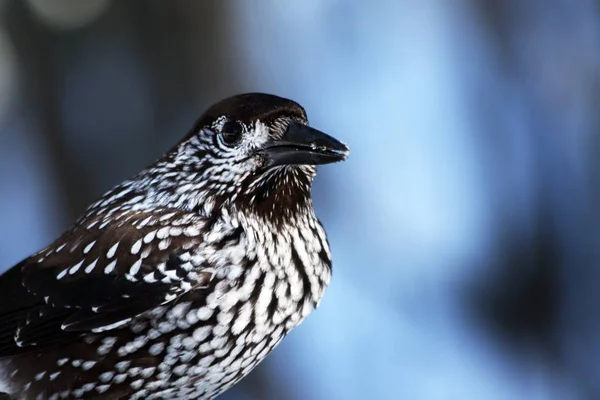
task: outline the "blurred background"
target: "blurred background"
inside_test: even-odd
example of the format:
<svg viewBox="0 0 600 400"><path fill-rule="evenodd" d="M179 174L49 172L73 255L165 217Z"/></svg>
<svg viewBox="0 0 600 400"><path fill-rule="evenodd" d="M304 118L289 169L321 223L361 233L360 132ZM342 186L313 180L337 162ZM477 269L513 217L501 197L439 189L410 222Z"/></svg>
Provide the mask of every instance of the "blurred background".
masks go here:
<svg viewBox="0 0 600 400"><path fill-rule="evenodd" d="M320 308L247 378L220 398L225 400L482 399L600 399L600 2L589 0L444 0L406 1L306 0L288 3L277 0L202 1L62 0L0 0L0 272L51 242L93 201L112 186L136 173L180 139L209 104L238 92L263 91L294 99L306 108L312 125L348 143L353 153L346 163L322 168L314 187L316 209L328 232L334 255L334 279Z"/></svg>

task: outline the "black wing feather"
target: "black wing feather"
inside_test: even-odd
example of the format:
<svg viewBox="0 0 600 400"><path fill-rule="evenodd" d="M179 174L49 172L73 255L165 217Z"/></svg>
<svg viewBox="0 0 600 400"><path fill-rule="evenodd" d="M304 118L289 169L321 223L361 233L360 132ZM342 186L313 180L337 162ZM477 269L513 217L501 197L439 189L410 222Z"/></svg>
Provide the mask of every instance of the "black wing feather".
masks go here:
<svg viewBox="0 0 600 400"><path fill-rule="evenodd" d="M187 277L177 269L184 263L172 249L181 249L193 239L184 235L169 239L174 246L160 250L154 246L151 252L147 251L137 275L129 275L131 267L152 244L148 242L133 255L129 250L134 243L140 241L147 234L162 227L157 224L145 224L141 228L135 225L141 221L147 221L148 214L138 213L133 217L124 218L127 222L92 231L85 227L90 221L78 225L45 250L18 264L0 276L0 358L14 355L77 340L81 334L111 328L136 316L184 293L176 280L162 279L165 275L156 269L161 265L164 270L173 269L181 281ZM86 265L94 261L98 268L84 272L84 267L57 280L57 275L81 261ZM118 242L123 250L119 255L109 256L109 250ZM104 266L118 258L118 262L111 273L105 273ZM143 276L157 271L158 281L144 281ZM86 244L77 240L86 234ZM94 241L93 249L82 250Z"/></svg>
<svg viewBox="0 0 600 400"><path fill-rule="evenodd" d="M56 345L74 340L81 334L131 318L164 302L165 296L172 288L170 284L160 283L132 282L120 276L85 276L61 286L60 290L49 290L41 296L27 291L21 282L27 282L27 278L21 271L24 265L20 264L0 277L0 288L20 275L22 279L13 284L23 289L12 290L10 294L19 294L18 298L1 296L6 300L3 304L0 316L0 358L33 350ZM55 275L48 269L44 268L36 278L48 281L55 280ZM46 304L43 296L49 296L53 304Z"/></svg>

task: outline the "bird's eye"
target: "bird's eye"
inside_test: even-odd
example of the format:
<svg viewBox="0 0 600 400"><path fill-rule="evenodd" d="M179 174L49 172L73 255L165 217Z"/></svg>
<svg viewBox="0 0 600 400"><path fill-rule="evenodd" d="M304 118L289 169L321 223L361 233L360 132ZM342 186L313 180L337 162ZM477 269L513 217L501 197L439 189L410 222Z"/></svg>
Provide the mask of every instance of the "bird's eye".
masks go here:
<svg viewBox="0 0 600 400"><path fill-rule="evenodd" d="M239 123L232 121L226 121L221 130L221 134L224 142L231 145L237 143L241 139L242 133L242 128Z"/></svg>

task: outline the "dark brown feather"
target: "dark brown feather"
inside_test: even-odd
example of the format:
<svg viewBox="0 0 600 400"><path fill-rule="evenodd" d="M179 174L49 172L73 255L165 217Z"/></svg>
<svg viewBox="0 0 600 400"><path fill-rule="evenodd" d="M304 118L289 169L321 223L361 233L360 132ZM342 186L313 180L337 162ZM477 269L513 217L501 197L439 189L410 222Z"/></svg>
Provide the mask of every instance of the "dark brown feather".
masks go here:
<svg viewBox="0 0 600 400"><path fill-rule="evenodd" d="M145 282L144 275L156 273L158 279L166 276L156 269L162 264L166 270L174 270L179 278L184 279L186 275L177 270L184 262L169 248L161 250L157 248L158 239L143 244L133 253L131 248L148 234L171 222L171 219L147 225L137 225L148 217L148 213L130 212L113 218L125 220L122 224L114 223L100 229L102 220L98 217L82 221L50 246L15 266L0 276L0 292L7 301L0 304L0 358L48 347L75 340L79 335L129 319L166 302L167 295L183 293L176 282ZM184 244L197 239L180 235L170 239L180 251ZM131 266L139 260L148 246L152 251L144 258L136 274L129 275ZM114 269L109 273L105 271L106 266L117 259ZM153 218L174 213L165 211L161 213L154 211ZM63 272L81 263L80 267L74 272ZM110 249L119 243L114 255L109 257ZM84 268L94 262L96 266L87 272ZM77 241L73 238L85 238Z"/></svg>

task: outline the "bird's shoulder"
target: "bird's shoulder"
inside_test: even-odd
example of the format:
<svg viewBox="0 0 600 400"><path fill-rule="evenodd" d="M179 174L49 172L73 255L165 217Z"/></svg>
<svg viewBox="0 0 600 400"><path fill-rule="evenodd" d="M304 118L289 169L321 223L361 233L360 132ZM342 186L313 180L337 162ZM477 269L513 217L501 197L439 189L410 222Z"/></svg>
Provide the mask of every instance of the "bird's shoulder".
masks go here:
<svg viewBox="0 0 600 400"><path fill-rule="evenodd" d="M180 210L153 210L149 211L125 211L108 215L91 215L81 219L55 242L12 268L0 277L0 357L19 352L23 349L55 344L68 339L68 332L76 335L86 332L96 332L116 328L145 311L171 301L194 288L208 286L214 274L210 266L194 254L194 250L202 241L201 226L207 222L204 218Z"/></svg>
<svg viewBox="0 0 600 400"><path fill-rule="evenodd" d="M45 274L52 271L57 282L70 282L78 280L87 275L92 276L107 275L122 276L133 282L141 280L153 282L151 275L168 267L170 258L175 254L190 252L203 241L203 228L207 220L195 214L180 210L164 209L138 211L129 210L113 213L87 216L81 219L57 240L28 259L23 267L25 286L35 292L36 286L31 276L43 270Z"/></svg>

